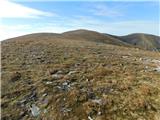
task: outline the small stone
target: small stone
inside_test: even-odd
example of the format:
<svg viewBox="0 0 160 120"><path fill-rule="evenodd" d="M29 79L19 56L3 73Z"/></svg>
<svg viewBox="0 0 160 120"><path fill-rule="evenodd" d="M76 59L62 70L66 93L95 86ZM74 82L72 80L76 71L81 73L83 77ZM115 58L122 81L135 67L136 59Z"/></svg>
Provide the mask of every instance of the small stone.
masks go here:
<svg viewBox="0 0 160 120"><path fill-rule="evenodd" d="M122 58L128 58L128 56L122 56Z"/></svg>
<svg viewBox="0 0 160 120"><path fill-rule="evenodd" d="M47 113L47 109L44 109L44 113Z"/></svg>
<svg viewBox="0 0 160 120"><path fill-rule="evenodd" d="M160 72L160 66L156 68L155 67L155 71Z"/></svg>
<svg viewBox="0 0 160 120"><path fill-rule="evenodd" d="M52 77L54 79L60 79L64 76L60 74L55 73L57 74L53 74Z"/></svg>
<svg viewBox="0 0 160 120"><path fill-rule="evenodd" d="M69 112L73 109L69 108L63 108L62 107L61 112L65 112L63 113L68 112Z"/></svg>
<svg viewBox="0 0 160 120"><path fill-rule="evenodd" d="M31 112L34 117L38 116L40 113L40 109L34 104L33 103L31 109L30 107Z"/></svg>
<svg viewBox="0 0 160 120"><path fill-rule="evenodd" d="M93 120L89 115L88 118L89 120Z"/></svg>
<svg viewBox="0 0 160 120"><path fill-rule="evenodd" d="M78 64L75 64L75 68L76 67L80 66L80 63L76 63Z"/></svg>
<svg viewBox="0 0 160 120"><path fill-rule="evenodd" d="M63 71L60 70L56 73L59 74L63 74Z"/></svg>
<svg viewBox="0 0 160 120"><path fill-rule="evenodd" d="M26 99L24 99L19 102L22 104L26 102Z"/></svg>
<svg viewBox="0 0 160 120"><path fill-rule="evenodd" d="M42 95L43 97L47 96L47 93L45 93Z"/></svg>
<svg viewBox="0 0 160 120"><path fill-rule="evenodd" d="M102 113L100 112L98 112L98 115L102 115Z"/></svg>
<svg viewBox="0 0 160 120"><path fill-rule="evenodd" d="M69 83L65 82L61 84L64 86L69 85L67 84Z"/></svg>
<svg viewBox="0 0 160 120"><path fill-rule="evenodd" d="M71 86L68 82L64 82L60 85L56 87L59 89L65 91L69 90L69 89Z"/></svg>
<svg viewBox="0 0 160 120"><path fill-rule="evenodd" d="M102 104L102 100L100 99L96 99L91 101L93 101L93 102L101 105Z"/></svg>
<svg viewBox="0 0 160 120"><path fill-rule="evenodd" d="M148 66L145 66L145 69L148 69Z"/></svg>
<svg viewBox="0 0 160 120"><path fill-rule="evenodd" d="M45 83L48 85L53 83L54 82L48 81Z"/></svg>
<svg viewBox="0 0 160 120"><path fill-rule="evenodd" d="M71 75L77 72L78 71L71 71L67 74L70 75Z"/></svg>
<svg viewBox="0 0 160 120"><path fill-rule="evenodd" d="M46 107L47 106L49 102L47 98L43 100L43 105L44 103Z"/></svg>

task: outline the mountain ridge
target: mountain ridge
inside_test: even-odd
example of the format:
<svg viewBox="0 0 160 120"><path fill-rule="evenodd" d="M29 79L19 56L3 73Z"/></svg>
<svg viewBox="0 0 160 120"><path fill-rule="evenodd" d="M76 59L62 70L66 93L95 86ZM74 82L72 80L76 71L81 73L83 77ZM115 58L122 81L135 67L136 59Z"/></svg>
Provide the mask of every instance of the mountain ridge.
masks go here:
<svg viewBox="0 0 160 120"><path fill-rule="evenodd" d="M30 39L31 41L35 39L37 40L38 39L42 38L46 40L49 39L64 39L81 40L85 40L99 43L103 43L115 45L131 47L135 47L146 50L155 51L160 51L160 37L155 35L148 34L142 33L134 33L123 36L119 36L103 33L101 33L96 31L81 29L77 29L79 30L74 30L61 33L34 33L21 36L4 40L4 41L9 40L17 40L19 41L21 39Z"/></svg>

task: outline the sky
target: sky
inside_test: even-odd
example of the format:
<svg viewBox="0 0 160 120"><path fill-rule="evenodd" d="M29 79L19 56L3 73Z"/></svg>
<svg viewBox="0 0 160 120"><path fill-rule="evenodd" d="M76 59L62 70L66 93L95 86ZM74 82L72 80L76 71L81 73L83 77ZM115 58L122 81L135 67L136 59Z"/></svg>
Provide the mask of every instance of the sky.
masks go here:
<svg viewBox="0 0 160 120"><path fill-rule="evenodd" d="M145 33L157 35L160 35L159 29L160 27L159 4L158 0L145 0L147 1L141 0L101 0L87 0L89 1L84 0L80 1L70 0L71 1L63 0L58 1L54 0L0 0L0 40L1 40L31 33L46 32L60 33L71 30L80 29L85 29L97 31L102 33L106 33L116 35L120 35L120 36L129 34L134 33Z"/></svg>

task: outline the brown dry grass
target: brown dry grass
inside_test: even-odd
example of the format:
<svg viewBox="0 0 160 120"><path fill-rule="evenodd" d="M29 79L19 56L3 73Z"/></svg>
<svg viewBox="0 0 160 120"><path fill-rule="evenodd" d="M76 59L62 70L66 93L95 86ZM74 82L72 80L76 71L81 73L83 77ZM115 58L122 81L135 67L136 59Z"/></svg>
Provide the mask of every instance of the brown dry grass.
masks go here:
<svg viewBox="0 0 160 120"><path fill-rule="evenodd" d="M40 119L47 120L87 120L89 116L95 120L135 120L139 119L154 120L158 120L160 109L160 73L151 70L156 66L155 63L145 63L145 60L141 60L141 58L146 59L159 59L159 53L140 50L133 48L124 47L86 41L80 41L65 39L51 39L49 37L38 37L30 39L27 36L24 40L8 41L2 42L2 95L1 97L2 101L1 105L2 109L2 120L10 119L15 120L21 119L28 120ZM40 117L33 117L27 106L34 103L39 107L41 111ZM33 91L35 91L37 100L28 100L27 103L22 106L18 103L22 100ZM57 88L67 81L72 86L66 91ZM63 77L56 80L51 77L58 71L62 71ZM94 102L95 99L99 99L103 102L99 104ZM17 77L17 72L21 75L17 79L12 81L11 79ZM68 76L69 71L77 71L74 73ZM53 84L46 84L47 81ZM47 96L43 96L46 92ZM46 99L47 103L43 103ZM146 69L146 65L149 67ZM99 112L102 113L98 115Z"/></svg>

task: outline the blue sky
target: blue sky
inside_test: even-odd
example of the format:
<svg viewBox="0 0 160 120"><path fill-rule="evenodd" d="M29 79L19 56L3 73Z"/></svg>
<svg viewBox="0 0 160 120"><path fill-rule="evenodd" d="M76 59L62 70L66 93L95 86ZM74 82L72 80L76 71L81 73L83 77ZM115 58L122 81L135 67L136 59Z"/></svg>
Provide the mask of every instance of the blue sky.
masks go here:
<svg viewBox="0 0 160 120"><path fill-rule="evenodd" d="M159 35L159 6L158 1L138 1L140 2L134 0L128 1L123 0L119 1L99 1L101 2L95 1L94 2L88 1L59 1L61 2L50 0L2 0L0 7L0 13L1 23L0 25L1 29L0 33L1 35L0 39L4 39L17 36L31 33L44 32L50 32L59 33L70 30L79 29L88 29L97 31L117 35L126 35L132 33L147 33L152 34Z"/></svg>

